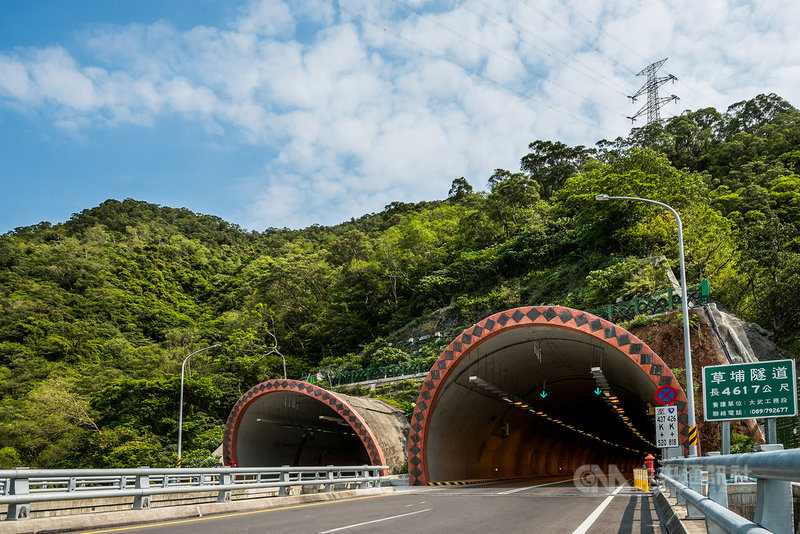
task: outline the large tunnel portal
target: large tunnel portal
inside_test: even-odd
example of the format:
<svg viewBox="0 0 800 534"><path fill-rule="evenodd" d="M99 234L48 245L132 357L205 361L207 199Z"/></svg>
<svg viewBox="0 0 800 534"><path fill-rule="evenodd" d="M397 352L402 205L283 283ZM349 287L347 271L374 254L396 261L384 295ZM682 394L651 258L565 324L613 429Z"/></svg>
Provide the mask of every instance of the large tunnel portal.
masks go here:
<svg viewBox="0 0 800 534"><path fill-rule="evenodd" d="M425 380L412 418L409 439L409 475L413 484L551 474L570 476L582 466L595 464L606 470L613 463L623 472L637 466L648 452L656 454L654 422L650 413L657 387L668 384L678 390L679 432L682 446L687 433L686 396L668 367L646 344L619 326L587 313L563 307L524 307L498 313L463 331L438 358Z"/></svg>

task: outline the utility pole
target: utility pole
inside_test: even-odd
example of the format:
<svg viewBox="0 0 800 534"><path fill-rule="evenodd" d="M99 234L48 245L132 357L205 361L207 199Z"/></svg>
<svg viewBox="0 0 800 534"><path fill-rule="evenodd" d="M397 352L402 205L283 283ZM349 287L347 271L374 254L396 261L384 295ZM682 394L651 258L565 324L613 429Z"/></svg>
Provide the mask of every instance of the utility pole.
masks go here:
<svg viewBox="0 0 800 534"><path fill-rule="evenodd" d="M639 89L637 93L629 97L633 103L640 96L647 92L647 103L640 108L633 116L628 117L633 123L640 116L646 112L648 125L654 122L658 122L660 119L659 109L667 103L673 101L678 101L679 97L673 94L667 97L658 98L658 88L668 82L678 80L672 73L662 77L657 77L656 73L661 66L666 62L668 58L664 59L651 64L636 75L639 76L647 76L647 82Z"/></svg>

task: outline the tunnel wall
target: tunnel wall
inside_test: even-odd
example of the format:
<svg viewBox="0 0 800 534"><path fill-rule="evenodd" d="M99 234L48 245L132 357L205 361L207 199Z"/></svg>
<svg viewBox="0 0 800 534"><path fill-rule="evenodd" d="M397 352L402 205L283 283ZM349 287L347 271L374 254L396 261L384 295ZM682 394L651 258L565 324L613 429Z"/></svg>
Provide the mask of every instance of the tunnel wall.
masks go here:
<svg viewBox="0 0 800 534"><path fill-rule="evenodd" d="M390 472L397 473L401 470L407 459L407 440L409 429L409 422L402 410L384 401L378 399L365 397L356 397L343 394L336 394L347 402L363 419L375 437L383 454L385 463L390 468Z"/></svg>
<svg viewBox="0 0 800 534"><path fill-rule="evenodd" d="M535 325L544 325L580 331L619 351L640 367L656 387L667 385L674 387L679 392L675 403L679 412L679 439L688 454L687 398L676 378L662 360L645 343L629 332L606 320L585 312L561 306L535 306L515 308L495 314L464 330L442 353L434 364L424 381L412 416L408 442L408 463L411 485L423 485L429 483L428 460L426 456L426 438L439 393L459 361L486 340L512 328Z"/></svg>
<svg viewBox="0 0 800 534"><path fill-rule="evenodd" d="M223 437L223 458L226 465L232 462L238 463L236 442L239 437L239 431L245 414L249 406L257 399L265 395L278 392L288 392L307 396L320 402L334 410L353 430L363 445L372 465L386 465L384 454L378 440L370 427L356 409L352 406L341 396L306 382L290 380L273 380L263 382L253 387L238 400L231 411L227 420Z"/></svg>

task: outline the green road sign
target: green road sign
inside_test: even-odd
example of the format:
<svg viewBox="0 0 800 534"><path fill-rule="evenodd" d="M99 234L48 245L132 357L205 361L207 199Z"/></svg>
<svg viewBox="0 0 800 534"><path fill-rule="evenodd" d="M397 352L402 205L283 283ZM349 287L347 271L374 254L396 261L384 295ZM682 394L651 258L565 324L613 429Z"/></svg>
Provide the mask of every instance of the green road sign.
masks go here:
<svg viewBox="0 0 800 534"><path fill-rule="evenodd" d="M703 367L703 397L705 421L719 421L752 418L797 416L797 397L794 360L776 360L755 363L737 364Z"/></svg>

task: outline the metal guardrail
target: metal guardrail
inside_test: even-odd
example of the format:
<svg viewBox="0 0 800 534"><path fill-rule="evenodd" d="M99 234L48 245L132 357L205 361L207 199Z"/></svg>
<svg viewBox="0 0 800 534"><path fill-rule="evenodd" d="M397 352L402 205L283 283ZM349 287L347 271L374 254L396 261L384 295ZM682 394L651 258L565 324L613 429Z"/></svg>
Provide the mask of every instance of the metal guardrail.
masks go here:
<svg viewBox="0 0 800 534"><path fill-rule="evenodd" d="M8 504L7 520L29 519L31 503L55 501L133 497L133 509L146 509L150 507L150 498L154 495L211 492L217 492L217 502L230 502L232 490L275 488L282 497L289 486L319 485L323 491L331 491L334 484L357 484L362 488L376 486L387 477L381 475L389 466L359 466L292 467L268 468L168 468L49 470L19 468L11 470L0 470L0 504Z"/></svg>
<svg viewBox="0 0 800 534"><path fill-rule="evenodd" d="M750 534L771 534L769 531L729 510L726 506L721 505L662 473L660 477L670 488L670 493L677 493L683 497L690 517L700 514L706 521L706 527L709 534L725 533Z"/></svg>
<svg viewBox="0 0 800 534"><path fill-rule="evenodd" d="M633 300L610 304L589 312L613 322L633 320L638 315L653 315L681 309L681 296L670 287L666 290L646 296L634 298ZM696 304L704 304L710 301L709 281L703 281L699 286L687 288L687 300Z"/></svg>
<svg viewBox="0 0 800 534"><path fill-rule="evenodd" d="M680 505L686 505L690 518L706 519L708 532L712 534L723 533L761 532L794 533L792 482L800 482L800 449L782 451L782 445L762 445L759 452L743 454L725 455L714 454L704 457L666 459L662 461L662 480ZM727 475L739 475L756 478L756 493L757 497L754 522L748 521L727 508ZM708 494L704 497L702 489L702 477L706 472L708 477Z"/></svg>

